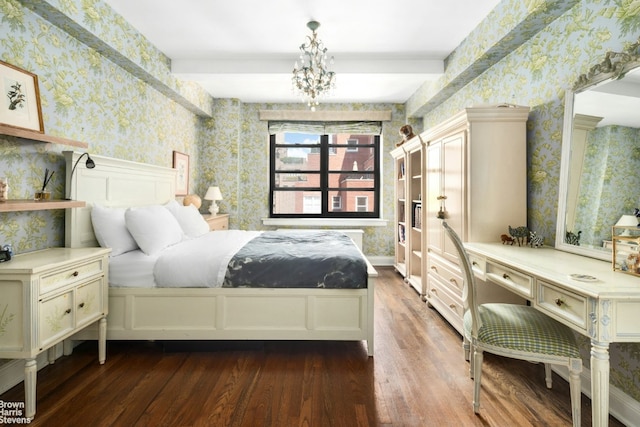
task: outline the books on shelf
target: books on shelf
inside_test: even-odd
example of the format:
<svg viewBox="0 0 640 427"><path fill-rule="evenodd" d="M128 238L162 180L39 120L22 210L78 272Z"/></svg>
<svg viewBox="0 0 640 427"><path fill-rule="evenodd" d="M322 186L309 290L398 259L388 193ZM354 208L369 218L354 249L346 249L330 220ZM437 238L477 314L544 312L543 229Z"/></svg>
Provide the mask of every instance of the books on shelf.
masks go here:
<svg viewBox="0 0 640 427"><path fill-rule="evenodd" d="M412 215L412 226L415 228L420 229L422 228L421 203L414 203Z"/></svg>
<svg viewBox="0 0 640 427"><path fill-rule="evenodd" d="M402 224L398 224L398 241L402 244L404 244L406 241L405 226Z"/></svg>

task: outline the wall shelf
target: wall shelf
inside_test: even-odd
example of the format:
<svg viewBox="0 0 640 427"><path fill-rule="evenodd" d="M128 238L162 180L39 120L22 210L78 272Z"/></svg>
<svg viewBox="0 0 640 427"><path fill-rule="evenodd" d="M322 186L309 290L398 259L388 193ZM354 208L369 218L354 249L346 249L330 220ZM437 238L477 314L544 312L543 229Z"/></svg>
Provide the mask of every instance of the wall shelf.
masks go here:
<svg viewBox="0 0 640 427"><path fill-rule="evenodd" d="M6 135L37 141L48 143L52 143L77 147L82 148L88 148L88 143L67 139L65 138L48 135L34 131L14 127L0 124L0 134Z"/></svg>
<svg viewBox="0 0 640 427"><path fill-rule="evenodd" d="M4 202L0 202L0 212L10 212L29 211L44 210L61 209L83 207L86 205L84 201L64 200L59 200L39 201L23 199L11 199Z"/></svg>

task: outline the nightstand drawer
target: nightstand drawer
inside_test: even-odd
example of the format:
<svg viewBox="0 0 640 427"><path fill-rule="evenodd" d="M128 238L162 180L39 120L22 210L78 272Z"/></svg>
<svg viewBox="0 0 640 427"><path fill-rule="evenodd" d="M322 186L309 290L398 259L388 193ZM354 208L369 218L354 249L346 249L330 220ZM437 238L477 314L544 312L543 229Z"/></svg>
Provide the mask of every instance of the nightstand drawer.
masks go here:
<svg viewBox="0 0 640 427"><path fill-rule="evenodd" d="M43 275L40 279L40 296L68 285L72 285L95 275L102 275L104 271L104 267L102 259L96 259L86 263L80 263L49 274Z"/></svg>
<svg viewBox="0 0 640 427"><path fill-rule="evenodd" d="M227 230L229 226L229 214L219 214L214 216L212 215L203 215L203 217L209 225L211 231L223 230Z"/></svg>
<svg viewBox="0 0 640 427"><path fill-rule="evenodd" d="M102 291L104 283L104 278L100 277L95 280L77 288L75 301L76 317L76 327L81 327L88 323L93 322L104 314L103 311Z"/></svg>
<svg viewBox="0 0 640 427"><path fill-rule="evenodd" d="M48 344L57 342L57 338L73 330L74 324L73 319L74 315L73 310L73 291L69 291L57 296L40 302L39 319L39 334L38 345L40 349L44 349Z"/></svg>

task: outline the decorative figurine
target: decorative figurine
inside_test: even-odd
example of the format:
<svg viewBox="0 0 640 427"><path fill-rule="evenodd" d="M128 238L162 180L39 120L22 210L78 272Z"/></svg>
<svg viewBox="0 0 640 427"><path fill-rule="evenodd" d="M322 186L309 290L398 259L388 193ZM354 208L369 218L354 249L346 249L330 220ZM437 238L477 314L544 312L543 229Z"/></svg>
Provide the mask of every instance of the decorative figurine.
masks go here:
<svg viewBox="0 0 640 427"><path fill-rule="evenodd" d="M402 140L397 143L396 142L396 146L400 146L405 142L414 137L415 135L413 132L412 128L410 125L406 124L407 125L404 125L400 128L399 133L402 138Z"/></svg>
<svg viewBox="0 0 640 427"><path fill-rule="evenodd" d="M580 246L580 238L582 231L578 231L577 234L570 231L567 231L565 237L565 243L577 246Z"/></svg>
<svg viewBox="0 0 640 427"><path fill-rule="evenodd" d="M537 248L543 246L544 242L544 237L540 236L537 236L537 232L531 231L529 237L529 245L533 248Z"/></svg>
<svg viewBox="0 0 640 427"><path fill-rule="evenodd" d="M526 244L527 243L527 239L529 236L529 231L527 227L525 226L521 226L514 228L509 225L508 227L509 229L509 233L515 240L518 244L518 246L522 246L522 244Z"/></svg>
<svg viewBox="0 0 640 427"><path fill-rule="evenodd" d="M506 234L502 234L501 237L502 244L514 245L514 239L510 236Z"/></svg>

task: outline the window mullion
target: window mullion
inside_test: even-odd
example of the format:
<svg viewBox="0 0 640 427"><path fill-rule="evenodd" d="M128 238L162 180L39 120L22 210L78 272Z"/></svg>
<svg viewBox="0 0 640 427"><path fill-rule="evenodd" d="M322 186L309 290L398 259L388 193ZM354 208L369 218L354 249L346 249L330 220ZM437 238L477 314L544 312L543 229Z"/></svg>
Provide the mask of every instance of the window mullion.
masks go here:
<svg viewBox="0 0 640 427"><path fill-rule="evenodd" d="M322 215L327 215L329 211L328 204L328 193L329 179L328 175L329 163L329 135L323 134L320 140L321 144L320 173L321 201Z"/></svg>

